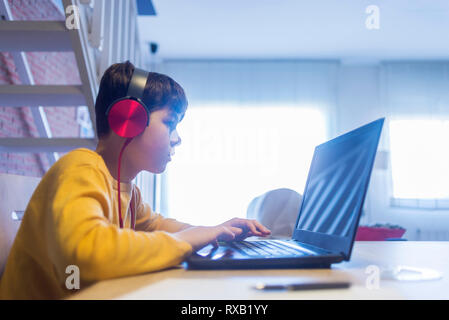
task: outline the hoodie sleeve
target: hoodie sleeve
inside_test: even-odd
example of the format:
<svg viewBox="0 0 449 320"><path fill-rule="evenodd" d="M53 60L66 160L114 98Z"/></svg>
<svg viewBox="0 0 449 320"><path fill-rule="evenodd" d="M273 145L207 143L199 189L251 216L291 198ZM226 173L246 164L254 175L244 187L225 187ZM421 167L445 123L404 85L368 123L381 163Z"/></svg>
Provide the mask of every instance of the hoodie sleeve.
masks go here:
<svg viewBox="0 0 449 320"><path fill-rule="evenodd" d="M54 247L52 259L58 270L64 270L69 265L75 265L79 267L81 279L85 281L95 281L112 278L132 275L159 270L179 264L191 253L192 249L190 244L165 231L146 232L120 228L112 223L107 219L113 207L109 198L107 184L102 174L93 168L87 167L64 174L61 178L51 206L52 213L47 224L51 227L47 239L49 247Z"/></svg>

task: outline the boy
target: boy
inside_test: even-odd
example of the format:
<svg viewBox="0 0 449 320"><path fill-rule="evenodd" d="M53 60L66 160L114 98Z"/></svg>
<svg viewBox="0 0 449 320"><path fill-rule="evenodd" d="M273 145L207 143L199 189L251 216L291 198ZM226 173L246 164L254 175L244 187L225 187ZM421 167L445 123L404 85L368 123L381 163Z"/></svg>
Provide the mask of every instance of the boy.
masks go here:
<svg viewBox="0 0 449 320"><path fill-rule="evenodd" d="M102 78L95 106L97 130L99 141L96 152L86 149L77 149L67 154L54 164L41 180L29 203L9 256L3 276L0 282L0 299L59 299L75 292L66 288L69 266L78 267L82 287L99 280L132 275L159 270L179 264L191 253L210 243L216 244L218 240L232 240L237 237L241 239L251 235L264 236L271 232L256 221L236 218L214 227L196 227L153 213L149 205L142 201L139 189L130 182L143 170L155 173L163 172L175 148L181 141L176 130L177 123L182 120L188 104L183 89L171 77L149 72L142 98L150 113L149 124L142 133L131 140L121 159L120 187L117 181L120 148L126 140L111 130L106 114L108 108L115 100L125 97L135 67L129 62L115 64L108 68ZM131 211L135 210L135 220L132 226ZM123 214L123 228L118 224ZM119 217L118 201L122 212Z"/></svg>

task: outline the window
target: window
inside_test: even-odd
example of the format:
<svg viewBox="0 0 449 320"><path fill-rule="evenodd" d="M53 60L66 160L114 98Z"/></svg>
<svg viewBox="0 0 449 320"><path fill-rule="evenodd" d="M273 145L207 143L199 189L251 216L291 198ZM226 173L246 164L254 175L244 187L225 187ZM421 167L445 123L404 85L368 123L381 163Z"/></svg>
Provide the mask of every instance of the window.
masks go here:
<svg viewBox="0 0 449 320"><path fill-rule="evenodd" d="M449 120L391 120L390 125L390 136L393 191L393 205L427 208L449 208Z"/></svg>
<svg viewBox="0 0 449 320"><path fill-rule="evenodd" d="M278 188L290 188L302 194L305 184L314 147L325 140L327 134L325 118L322 113L312 108L269 106L248 107L220 106L191 107L185 118L177 127L183 142L176 150L173 162L169 163L166 175L167 183L166 189L168 215L181 221L199 225L215 225L236 216L246 217L246 209L251 200L267 191Z"/></svg>

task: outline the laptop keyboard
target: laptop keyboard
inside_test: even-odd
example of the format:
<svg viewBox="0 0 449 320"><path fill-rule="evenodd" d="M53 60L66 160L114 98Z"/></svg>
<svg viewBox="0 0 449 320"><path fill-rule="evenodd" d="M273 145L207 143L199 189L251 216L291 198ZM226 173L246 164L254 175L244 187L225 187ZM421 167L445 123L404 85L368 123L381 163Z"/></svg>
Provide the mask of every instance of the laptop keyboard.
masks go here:
<svg viewBox="0 0 449 320"><path fill-rule="evenodd" d="M298 248L298 249L282 244L282 242L267 240L262 241L236 241L232 242L232 246L247 255L252 256L282 256L289 255L287 256L296 255L294 256L302 255L300 256L312 255L312 254L302 250Z"/></svg>

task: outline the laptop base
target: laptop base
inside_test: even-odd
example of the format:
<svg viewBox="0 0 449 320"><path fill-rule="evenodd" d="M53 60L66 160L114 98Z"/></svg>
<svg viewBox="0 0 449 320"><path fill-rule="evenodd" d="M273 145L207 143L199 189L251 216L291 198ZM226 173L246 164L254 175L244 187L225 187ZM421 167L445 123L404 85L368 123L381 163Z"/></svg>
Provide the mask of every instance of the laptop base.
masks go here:
<svg viewBox="0 0 449 320"><path fill-rule="evenodd" d="M184 267L189 270L218 270L241 269L330 269L332 263L337 263L342 261L343 257L334 256L334 259L328 259L331 257L312 259L308 259L300 258L296 260L295 258L283 259L220 259L218 260L206 259L200 256L196 257L192 256L184 263ZM326 260L324 261L315 261L317 260ZM312 260L310 261L304 261L306 260Z"/></svg>

